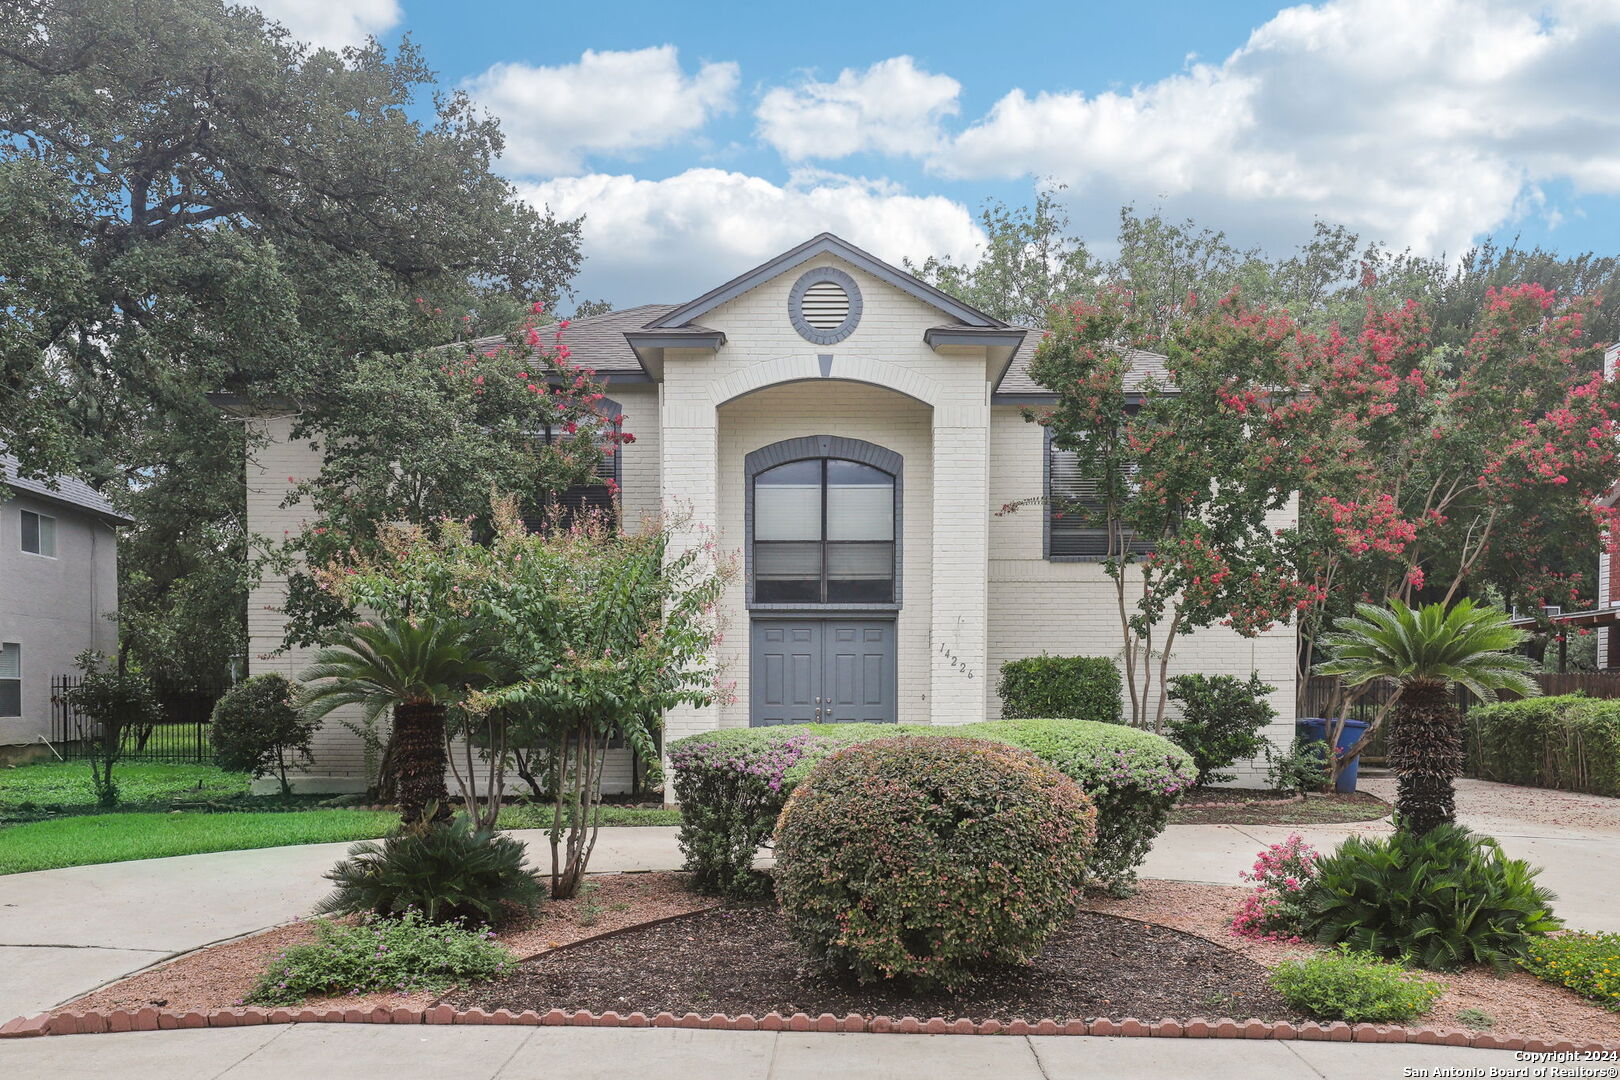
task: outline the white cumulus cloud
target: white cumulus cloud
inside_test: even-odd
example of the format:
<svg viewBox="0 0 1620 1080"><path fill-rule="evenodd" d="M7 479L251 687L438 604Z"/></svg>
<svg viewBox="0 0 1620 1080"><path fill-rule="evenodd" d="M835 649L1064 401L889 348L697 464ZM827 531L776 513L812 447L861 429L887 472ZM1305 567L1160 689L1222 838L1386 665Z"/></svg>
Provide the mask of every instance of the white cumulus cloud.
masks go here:
<svg viewBox="0 0 1620 1080"><path fill-rule="evenodd" d="M552 67L500 62L466 84L474 99L500 118L508 144L502 161L510 172L545 177L581 171L587 158L594 155L621 156L693 136L713 115L731 110L740 74L734 62L704 62L690 75L681 68L675 45L666 45L631 51L585 51L577 62Z"/></svg>
<svg viewBox="0 0 1620 1080"><path fill-rule="evenodd" d="M254 4L265 16L282 24L297 38L317 46L335 49L363 43L368 36L380 34L401 22L402 12L398 0L258 0Z"/></svg>
<svg viewBox="0 0 1620 1080"><path fill-rule="evenodd" d="M921 155L936 149L941 139L940 121L957 113L960 84L953 78L920 70L912 57L903 55L876 62L864 71L844 69L832 83L806 79L794 87L775 87L764 94L756 110L759 136L790 160L839 158L864 151L901 155Z"/></svg>
<svg viewBox="0 0 1620 1080"><path fill-rule="evenodd" d="M1614 57L1620 54L1620 0L1334 0L1287 8L1254 31L1245 44L1219 63L1203 63L1125 91L1100 93L1011 91L929 160L932 170L954 178L1034 177L1067 183L1081 224L1093 227L1121 202L1156 205L1264 240L1301 234L1314 216L1345 222L1378 237L1427 252L1456 252L1482 231L1498 228L1541 203L1541 185L1568 181L1578 193L1620 194L1620 82L1614 78Z"/></svg>
<svg viewBox="0 0 1620 1080"><path fill-rule="evenodd" d="M943 196L904 194L888 184L806 170L784 185L742 173L711 168L695 168L666 179L648 180L626 175L591 174L520 186L526 198L567 218L585 214L583 245L587 260L576 286L582 297L606 297L620 305L687 300L822 231L831 231L889 261L938 253L968 258L984 238L966 207Z"/></svg>

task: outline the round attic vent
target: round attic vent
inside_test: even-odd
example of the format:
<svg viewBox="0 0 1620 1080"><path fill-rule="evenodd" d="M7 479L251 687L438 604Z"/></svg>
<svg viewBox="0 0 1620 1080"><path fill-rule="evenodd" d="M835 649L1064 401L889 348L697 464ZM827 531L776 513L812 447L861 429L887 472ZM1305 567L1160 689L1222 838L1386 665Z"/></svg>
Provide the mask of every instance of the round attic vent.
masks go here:
<svg viewBox="0 0 1620 1080"><path fill-rule="evenodd" d="M851 275L832 267L818 267L803 274L794 285L789 297L789 314L795 328L800 335L813 343L825 345L836 343L852 333L859 321L862 303L859 289Z"/></svg>
<svg viewBox="0 0 1620 1080"><path fill-rule="evenodd" d="M840 326L848 316L849 296L837 282L823 281L810 285L800 303L800 311L805 321L811 326L820 330L829 330Z"/></svg>

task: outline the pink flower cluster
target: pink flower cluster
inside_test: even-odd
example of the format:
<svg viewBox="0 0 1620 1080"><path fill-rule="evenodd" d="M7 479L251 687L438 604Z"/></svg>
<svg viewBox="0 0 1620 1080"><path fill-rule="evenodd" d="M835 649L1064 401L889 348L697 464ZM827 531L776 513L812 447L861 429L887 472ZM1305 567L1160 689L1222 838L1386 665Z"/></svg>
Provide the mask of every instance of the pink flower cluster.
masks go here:
<svg viewBox="0 0 1620 1080"><path fill-rule="evenodd" d="M1244 897L1232 921L1231 930L1234 935L1254 940L1287 943L1299 943L1305 909L1304 893L1315 876L1319 853L1297 834L1290 834L1282 843L1271 845L1259 854L1251 871L1240 872L1240 877L1255 884L1254 889Z"/></svg>

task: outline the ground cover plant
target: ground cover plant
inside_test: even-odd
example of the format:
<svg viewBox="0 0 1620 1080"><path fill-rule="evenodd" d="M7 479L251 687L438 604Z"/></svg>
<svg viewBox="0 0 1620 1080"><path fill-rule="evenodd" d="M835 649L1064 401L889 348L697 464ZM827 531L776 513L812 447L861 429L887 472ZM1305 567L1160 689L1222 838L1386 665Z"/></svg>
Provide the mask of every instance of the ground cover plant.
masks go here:
<svg viewBox="0 0 1620 1080"><path fill-rule="evenodd" d="M124 813L79 815L0 828L0 874L142 859L311 843L343 842L384 836L397 825L397 814L346 808L295 812L165 813Z"/></svg>
<svg viewBox="0 0 1620 1080"><path fill-rule="evenodd" d="M1053 656L1044 654L1005 662L1001 668L997 693L1002 702L1002 717L1007 718L1065 718L1117 723L1121 721L1123 705L1121 680L1118 668L1109 657Z"/></svg>
<svg viewBox="0 0 1620 1080"><path fill-rule="evenodd" d="M316 941L287 948L267 969L246 1002L253 1005L280 1006L297 1004L310 997L357 994L373 990L440 993L457 983L483 980L502 975L515 959L507 949L491 940L494 933L485 925L443 925L412 909L393 917L368 916L355 923L315 920Z"/></svg>
<svg viewBox="0 0 1620 1080"><path fill-rule="evenodd" d="M1271 971L1271 982L1289 1004L1302 1012L1324 1020L1406 1024L1426 1015L1445 991L1444 984L1420 976L1382 957L1341 948L1320 952L1302 960L1285 960Z"/></svg>
<svg viewBox="0 0 1620 1080"><path fill-rule="evenodd" d="M476 825L464 814L443 821L430 818L378 841L363 840L349 849L348 856L325 875L337 888L314 909L319 914L353 914L369 912L380 916L399 916L415 910L431 923L479 921L498 925L521 913L533 914L543 897L522 841Z"/></svg>
<svg viewBox="0 0 1620 1080"><path fill-rule="evenodd" d="M1620 934L1571 931L1538 939L1517 962L1520 967L1546 981L1563 986L1611 1010L1620 1011Z"/></svg>
<svg viewBox="0 0 1620 1080"><path fill-rule="evenodd" d="M1563 924L1550 909L1554 894L1535 882L1540 871L1505 855L1496 840L1453 825L1440 825L1420 835L1404 830L1387 837L1352 836L1316 863L1316 876L1305 894L1305 933L1322 944L1344 943L1359 951L1405 960L1425 968L1445 971L1476 963L1504 971Z"/></svg>
<svg viewBox="0 0 1620 1080"><path fill-rule="evenodd" d="M769 839L777 816L791 791L817 761L837 748L866 740L902 735L923 738L976 737L1027 749L1051 763L1080 786L1098 809L1097 836L1087 867L1088 884L1128 892L1137 867L1164 826L1177 799L1197 781L1189 754L1164 738L1122 725L1070 720L1006 720L956 727L877 725L810 725L717 731L687 737L669 744L672 782L682 808L681 848L700 888L716 894L738 896L757 893L764 885L750 870L755 851Z"/></svg>
<svg viewBox="0 0 1620 1080"><path fill-rule="evenodd" d="M1078 785L1035 755L987 740L902 737L854 744L821 760L791 796L779 818L776 834L776 891L795 939L825 968L864 981L898 980L926 986L956 987L987 966L1030 963L1048 938L1076 909L1095 826L1095 811Z"/></svg>

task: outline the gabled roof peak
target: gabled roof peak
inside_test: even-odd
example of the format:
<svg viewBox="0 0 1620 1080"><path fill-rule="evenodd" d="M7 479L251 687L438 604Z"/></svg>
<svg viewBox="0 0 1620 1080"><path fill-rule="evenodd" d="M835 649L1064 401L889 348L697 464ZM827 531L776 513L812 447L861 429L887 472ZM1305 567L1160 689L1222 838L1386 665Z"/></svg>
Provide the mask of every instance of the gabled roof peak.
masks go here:
<svg viewBox="0 0 1620 1080"><path fill-rule="evenodd" d="M932 306L970 327L1001 328L1007 324L930 285L913 275L884 261L830 232L822 232L801 244L736 277L703 295L647 323L646 329L668 329L683 326L716 307L822 254L831 254Z"/></svg>

